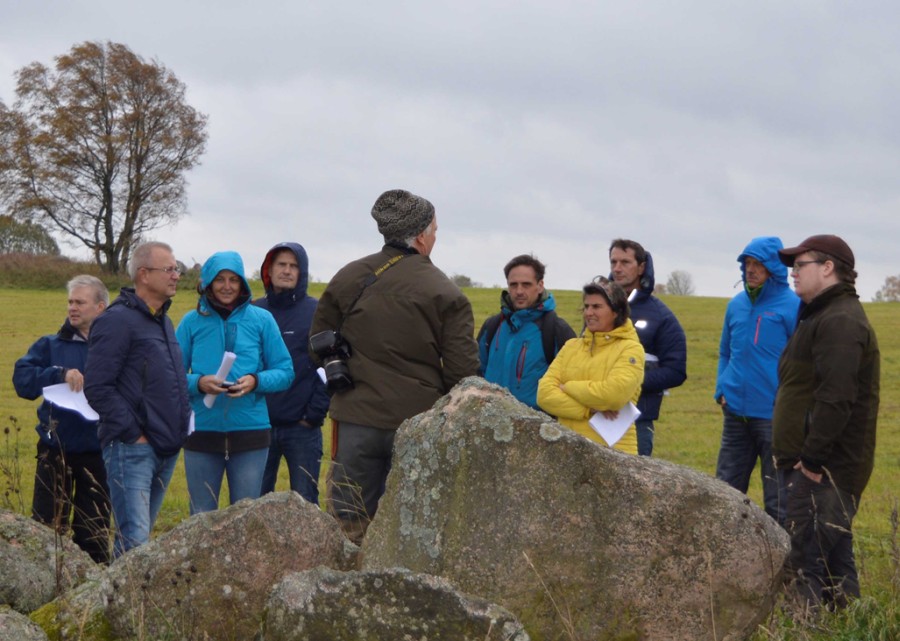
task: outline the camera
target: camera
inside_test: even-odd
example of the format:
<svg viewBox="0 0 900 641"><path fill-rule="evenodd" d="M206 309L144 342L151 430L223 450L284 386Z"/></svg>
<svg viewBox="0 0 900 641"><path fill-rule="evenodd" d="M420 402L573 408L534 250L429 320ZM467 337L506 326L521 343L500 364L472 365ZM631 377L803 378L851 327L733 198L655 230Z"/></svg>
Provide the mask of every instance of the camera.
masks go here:
<svg viewBox="0 0 900 641"><path fill-rule="evenodd" d="M354 387L347 362L352 353L350 345L341 335L338 331L326 330L309 337L309 349L322 361L328 390L332 392L339 392Z"/></svg>

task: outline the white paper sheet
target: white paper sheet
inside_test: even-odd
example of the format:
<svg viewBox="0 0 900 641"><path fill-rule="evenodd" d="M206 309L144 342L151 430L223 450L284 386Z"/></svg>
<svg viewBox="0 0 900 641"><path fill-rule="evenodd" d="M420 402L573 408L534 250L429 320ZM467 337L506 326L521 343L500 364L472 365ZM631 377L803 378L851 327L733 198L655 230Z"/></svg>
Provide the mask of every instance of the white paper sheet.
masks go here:
<svg viewBox="0 0 900 641"><path fill-rule="evenodd" d="M634 404L629 401L618 413L617 418L611 420L604 417L603 413L599 412L593 415L589 421L590 426L604 439L609 446L612 446L619 441L633 422L640 416L640 412Z"/></svg>
<svg viewBox="0 0 900 641"><path fill-rule="evenodd" d="M232 352L225 351L223 355L222 361L215 375L218 379L223 381L227 379L227 377L236 358L236 355ZM204 404L207 408L211 408L215 402L217 395L213 394L206 394L204 398Z"/></svg>
<svg viewBox="0 0 900 641"><path fill-rule="evenodd" d="M49 402L60 407L78 412L87 420L95 421L99 420L99 415L90 406L82 390L77 392L72 391L67 382L54 385L45 387L42 391L44 399Z"/></svg>

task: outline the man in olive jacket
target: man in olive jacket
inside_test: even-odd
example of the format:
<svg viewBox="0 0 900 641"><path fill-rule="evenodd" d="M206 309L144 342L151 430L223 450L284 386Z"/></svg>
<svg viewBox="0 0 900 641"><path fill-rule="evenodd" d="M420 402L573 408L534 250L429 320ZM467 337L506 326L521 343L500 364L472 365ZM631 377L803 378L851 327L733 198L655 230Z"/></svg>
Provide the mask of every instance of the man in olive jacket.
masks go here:
<svg viewBox="0 0 900 641"><path fill-rule="evenodd" d="M324 363L332 398L329 412L333 422L332 463L327 485L329 511L336 516L350 539L359 542L376 510L390 468L394 435L402 421L428 409L464 377L477 374L479 364L478 349L474 339L474 320L470 302L453 282L429 260L436 240L437 223L432 203L405 190L391 190L379 196L371 212L386 243L381 251L347 264L330 281L319 302L310 332L312 352ZM341 349L322 350L321 334L337 331L351 354L347 357L340 356ZM352 386L341 385L342 371L352 379Z"/></svg>
<svg viewBox="0 0 900 641"><path fill-rule="evenodd" d="M787 344L779 362L779 384L773 418L773 450L780 481L787 494L786 526L792 538L787 567L800 597L813 607L823 604L832 607L845 605L848 597L859 597L859 586L852 546L852 521L873 468L880 383L880 356L877 340L855 292L854 254L841 238L831 235L815 235L803 241L799 246L778 251L782 262L791 267L795 290L802 301L797 329Z"/></svg>

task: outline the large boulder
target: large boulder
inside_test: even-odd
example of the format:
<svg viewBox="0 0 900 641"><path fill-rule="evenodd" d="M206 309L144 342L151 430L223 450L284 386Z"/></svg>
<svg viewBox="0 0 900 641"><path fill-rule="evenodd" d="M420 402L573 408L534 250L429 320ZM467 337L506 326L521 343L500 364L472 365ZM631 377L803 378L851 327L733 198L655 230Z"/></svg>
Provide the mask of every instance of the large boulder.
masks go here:
<svg viewBox="0 0 900 641"><path fill-rule="evenodd" d="M292 492L269 494L257 500L244 500L223 510L196 515L151 542L128 552L108 568L100 578L64 595L31 615L53 639L105 640L112 639L252 639L259 630L266 600L273 586L287 574L323 565L343 570L355 566L355 546L347 541L334 519Z"/></svg>
<svg viewBox="0 0 900 641"><path fill-rule="evenodd" d="M11 609L7 606L0 605L0 641L47 641L47 637L43 630L33 622L26 615Z"/></svg>
<svg viewBox="0 0 900 641"><path fill-rule="evenodd" d="M16 611L26 614L51 601L58 595L86 580L97 572L97 566L91 558L68 538L57 534L53 529L13 512L0 509L0 605L8 605Z"/></svg>
<svg viewBox="0 0 900 641"><path fill-rule="evenodd" d="M612 638L734 641L746 638L771 609L789 544L785 531L742 494L706 475L663 461L623 454L593 443L518 402L503 389L469 377L425 413L404 422L396 436L392 471L376 516L363 543L363 568L402 567L447 578L460 589L506 607L520 619L533 639Z"/></svg>
<svg viewBox="0 0 900 641"><path fill-rule="evenodd" d="M289 575L273 590L268 602L265 624L265 641L294 641L300 639L339 641L356 641L360 639L427 639L431 641L529 641L529 637L514 616L499 606L460 594L446 579L402 569L375 570L366 572L337 572L324 567Z"/></svg>

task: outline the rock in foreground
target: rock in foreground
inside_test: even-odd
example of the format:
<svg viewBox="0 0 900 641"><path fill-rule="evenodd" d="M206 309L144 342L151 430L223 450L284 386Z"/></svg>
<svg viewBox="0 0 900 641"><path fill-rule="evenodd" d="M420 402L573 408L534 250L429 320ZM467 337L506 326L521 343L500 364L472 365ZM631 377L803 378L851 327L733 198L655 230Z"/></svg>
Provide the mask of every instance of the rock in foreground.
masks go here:
<svg viewBox="0 0 900 641"><path fill-rule="evenodd" d="M62 596L31 615L52 638L77 638L82 641L116 639L252 639L259 629L265 604L272 587L287 574L323 565L346 569L353 560L347 556L348 544L334 519L292 492L269 494L255 501L245 500L223 510L197 515L144 546L131 550L107 569L100 579Z"/></svg>
<svg viewBox="0 0 900 641"><path fill-rule="evenodd" d="M725 484L690 469L657 460L625 455L591 442L519 403L509 393L478 378L466 379L431 410L405 422L396 436L393 466L383 499L363 545L364 569L400 567L447 578L461 590L504 606L520 619L533 639L600 638L735 640L747 638L771 607L788 547L788 535L757 506Z"/></svg>
<svg viewBox="0 0 900 641"><path fill-rule="evenodd" d="M521 625L507 610L478 599L472 599L458 593L446 580L401 569L364 572L336 572L323 567L310 571L289 575L274 590L268 602L265 629L265 641L292 641L298 639L327 639L331 641L356 641L360 639L426 639L433 641L529 641Z"/></svg>
<svg viewBox="0 0 900 641"><path fill-rule="evenodd" d="M16 611L26 614L51 601L58 595L81 583L98 572L98 568L91 558L68 538L58 536L54 530L22 515L0 509L0 605L6 604Z"/></svg>

